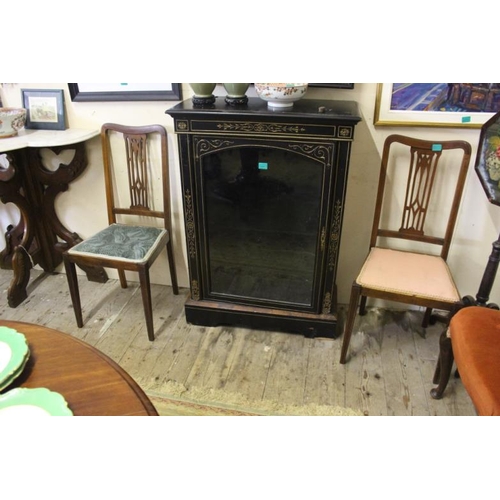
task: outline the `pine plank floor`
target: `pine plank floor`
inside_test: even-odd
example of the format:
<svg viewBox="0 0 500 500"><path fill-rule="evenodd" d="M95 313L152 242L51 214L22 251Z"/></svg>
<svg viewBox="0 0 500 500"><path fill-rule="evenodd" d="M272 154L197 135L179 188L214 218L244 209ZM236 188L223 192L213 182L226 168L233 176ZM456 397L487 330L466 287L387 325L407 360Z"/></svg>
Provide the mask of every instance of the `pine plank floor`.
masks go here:
<svg viewBox="0 0 500 500"><path fill-rule="evenodd" d="M308 339L300 335L226 327L203 327L186 324L183 305L189 291L182 288L179 296L173 295L170 286L152 285L156 339L153 343L148 341L143 318L142 300L136 283L130 283L128 290L121 289L117 280L111 280L104 284L91 283L83 276L79 280L85 326L81 330L76 327L65 275L32 270L28 291L28 299L15 309L7 306L7 291L12 275L9 270L0 270L0 319L35 323L60 330L85 341L102 351L123 367L146 391L154 391L169 382L191 387L221 390L239 394L250 400L270 400L285 404L335 405L353 409L370 416L474 416L476 412L459 379L452 378L442 400L433 400L429 394L438 353L439 338L444 326L438 323L424 330L420 327L422 312L370 308L364 317L358 317L351 343L349 361L344 365L339 364L341 339ZM340 321L342 326L345 307L340 305Z"/></svg>

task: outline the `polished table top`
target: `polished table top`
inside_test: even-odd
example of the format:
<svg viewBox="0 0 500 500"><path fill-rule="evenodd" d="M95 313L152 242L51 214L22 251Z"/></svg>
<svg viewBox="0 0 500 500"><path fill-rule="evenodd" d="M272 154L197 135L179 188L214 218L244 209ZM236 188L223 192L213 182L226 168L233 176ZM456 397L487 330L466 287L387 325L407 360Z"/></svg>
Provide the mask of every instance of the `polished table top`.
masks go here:
<svg viewBox="0 0 500 500"><path fill-rule="evenodd" d="M30 349L30 357L22 374L8 387L2 393L17 387L36 388L44 387L63 396L75 416L158 416L157 411L138 384L117 364L107 356L88 344L60 331L29 323L0 320L0 325L12 328L25 335Z"/></svg>

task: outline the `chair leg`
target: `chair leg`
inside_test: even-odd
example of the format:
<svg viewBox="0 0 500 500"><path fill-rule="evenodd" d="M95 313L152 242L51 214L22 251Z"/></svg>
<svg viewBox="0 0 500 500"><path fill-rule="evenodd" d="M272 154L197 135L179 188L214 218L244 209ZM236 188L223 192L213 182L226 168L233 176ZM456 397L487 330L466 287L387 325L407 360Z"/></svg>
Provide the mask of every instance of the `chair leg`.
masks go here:
<svg viewBox="0 0 500 500"><path fill-rule="evenodd" d="M122 269L118 269L118 273L120 282L121 288L127 288L128 286L127 281L125 275L125 271Z"/></svg>
<svg viewBox="0 0 500 500"><path fill-rule="evenodd" d="M357 311L358 304L361 293L361 286L355 282L354 282L352 286L350 299L344 332L343 342L341 350L340 364L345 364L346 360L346 356L349 345L353 327Z"/></svg>
<svg viewBox="0 0 500 500"><path fill-rule="evenodd" d="M178 286L176 270L173 251L171 240L169 240L166 245L167 254L170 272L172 286L174 295L178 295L179 291Z"/></svg>
<svg viewBox="0 0 500 500"><path fill-rule="evenodd" d="M77 277L76 268L75 264L68 259L64 257L64 263L71 299L78 328L83 328L83 322L81 304L79 293L78 281Z"/></svg>
<svg viewBox="0 0 500 500"><path fill-rule="evenodd" d="M150 283L149 270L146 268L141 268L139 271L140 284L144 310L147 329L149 341L154 341L154 328L153 323L152 304Z"/></svg>
<svg viewBox="0 0 500 500"><path fill-rule="evenodd" d="M441 399L450 377L454 359L451 342L451 338L449 338L446 331L441 334L440 341L440 350L433 381L434 384L438 384L438 387L434 388L430 391L431 397L434 399Z"/></svg>
<svg viewBox="0 0 500 500"><path fill-rule="evenodd" d="M359 309L359 313L362 317L363 316L366 314L366 310L367 296L362 296L360 302Z"/></svg>
<svg viewBox="0 0 500 500"><path fill-rule="evenodd" d="M422 322L422 325L420 325L424 328L426 328L429 326L433 309L431 308L426 308Z"/></svg>

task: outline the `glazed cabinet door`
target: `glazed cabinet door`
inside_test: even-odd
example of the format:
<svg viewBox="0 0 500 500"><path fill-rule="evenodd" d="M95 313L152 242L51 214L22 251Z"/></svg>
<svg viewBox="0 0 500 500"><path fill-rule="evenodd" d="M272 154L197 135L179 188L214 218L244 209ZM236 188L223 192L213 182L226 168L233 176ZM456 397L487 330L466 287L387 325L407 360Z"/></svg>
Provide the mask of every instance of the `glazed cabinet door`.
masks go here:
<svg viewBox="0 0 500 500"><path fill-rule="evenodd" d="M193 136L192 141L193 168L198 204L195 215L199 245L200 297L204 299L276 308L319 312L321 308L321 291L324 285L327 220L329 216L329 199L335 179L333 172L334 143L320 143L233 138L221 140L206 136Z"/></svg>

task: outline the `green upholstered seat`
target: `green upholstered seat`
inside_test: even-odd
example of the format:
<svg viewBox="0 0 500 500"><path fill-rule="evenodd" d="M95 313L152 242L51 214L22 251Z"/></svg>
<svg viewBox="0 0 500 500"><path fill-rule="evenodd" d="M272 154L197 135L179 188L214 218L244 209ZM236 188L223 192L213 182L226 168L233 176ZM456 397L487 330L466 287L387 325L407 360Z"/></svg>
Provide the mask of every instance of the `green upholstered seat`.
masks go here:
<svg viewBox="0 0 500 500"><path fill-rule="evenodd" d="M164 229L150 227L125 225L116 223L109 226L89 238L69 249L68 253L75 255L97 255L103 258L121 259L130 261L139 262L147 261L150 254L158 244L163 244L169 233Z"/></svg>

